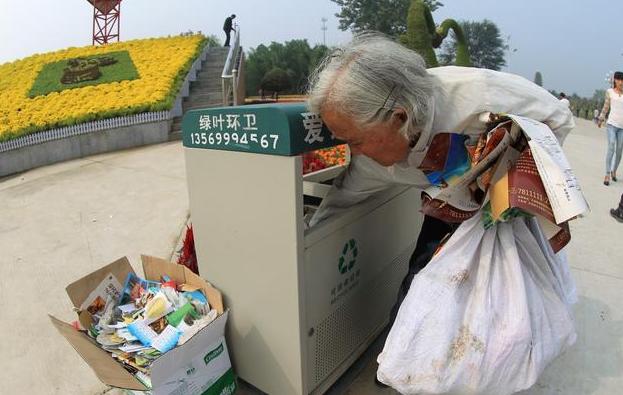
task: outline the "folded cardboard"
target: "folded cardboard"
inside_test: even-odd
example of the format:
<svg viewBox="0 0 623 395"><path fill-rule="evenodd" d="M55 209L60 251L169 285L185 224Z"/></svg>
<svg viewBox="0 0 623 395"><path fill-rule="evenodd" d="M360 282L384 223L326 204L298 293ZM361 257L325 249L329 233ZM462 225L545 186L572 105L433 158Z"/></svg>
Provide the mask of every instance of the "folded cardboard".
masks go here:
<svg viewBox="0 0 623 395"><path fill-rule="evenodd" d="M147 280L159 281L164 274L179 284L187 284L201 289L208 299L209 305L219 313L218 317L195 335L187 342L164 354L151 364L151 389L147 387L127 370L83 331L79 331L69 324L50 316L52 323L92 369L103 383L115 387L140 391L151 391L154 395L167 394L230 394L235 392L236 384L224 336L225 325L228 317L228 312L224 311L222 297L220 291L185 267L157 258L146 256L141 256L144 275ZM92 292L110 273L122 284L128 274L134 272L127 258L123 257L65 287L68 295L78 313L79 321L83 328L89 328L92 318L88 311L79 309Z"/></svg>

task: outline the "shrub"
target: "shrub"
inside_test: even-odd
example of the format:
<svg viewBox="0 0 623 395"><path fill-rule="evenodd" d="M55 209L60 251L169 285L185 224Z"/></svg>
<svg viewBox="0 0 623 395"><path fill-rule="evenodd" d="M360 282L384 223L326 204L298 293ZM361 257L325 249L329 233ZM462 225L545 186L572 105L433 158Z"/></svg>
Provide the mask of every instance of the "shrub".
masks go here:
<svg viewBox="0 0 623 395"><path fill-rule="evenodd" d="M276 67L265 74L261 82L261 88L266 91L277 92L281 92L289 89L291 85L291 81L290 77L286 71L280 68Z"/></svg>

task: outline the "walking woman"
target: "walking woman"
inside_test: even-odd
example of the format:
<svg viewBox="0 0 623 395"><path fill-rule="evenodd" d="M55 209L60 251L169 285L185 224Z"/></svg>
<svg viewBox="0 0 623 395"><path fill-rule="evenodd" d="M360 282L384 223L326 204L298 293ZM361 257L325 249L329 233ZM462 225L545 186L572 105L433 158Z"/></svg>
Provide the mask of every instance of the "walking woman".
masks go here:
<svg viewBox="0 0 623 395"><path fill-rule="evenodd" d="M600 128L607 116L606 126L608 137L608 144L606 158L606 174L604 180L604 185L608 186L611 180L617 182L616 171L620 163L623 150L623 72L618 71L614 73L613 83L613 87L606 91L604 106L599 117L599 126Z"/></svg>

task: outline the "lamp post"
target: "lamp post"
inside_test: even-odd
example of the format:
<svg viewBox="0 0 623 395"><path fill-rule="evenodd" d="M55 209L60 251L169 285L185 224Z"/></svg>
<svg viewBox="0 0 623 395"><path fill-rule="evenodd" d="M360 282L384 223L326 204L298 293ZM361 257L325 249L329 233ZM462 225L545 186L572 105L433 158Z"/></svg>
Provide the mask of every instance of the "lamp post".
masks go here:
<svg viewBox="0 0 623 395"><path fill-rule="evenodd" d="M321 29L323 32L323 45L326 46L326 33L327 29L326 22L329 20L325 17L322 17L321 19L322 25Z"/></svg>

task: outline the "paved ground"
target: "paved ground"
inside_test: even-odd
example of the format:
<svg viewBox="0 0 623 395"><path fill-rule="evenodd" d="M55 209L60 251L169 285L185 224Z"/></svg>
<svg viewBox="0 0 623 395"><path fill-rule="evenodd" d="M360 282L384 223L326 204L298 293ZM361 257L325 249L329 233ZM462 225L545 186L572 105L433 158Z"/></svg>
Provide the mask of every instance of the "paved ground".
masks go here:
<svg viewBox="0 0 623 395"><path fill-rule="evenodd" d="M169 258L187 217L188 203L183 156L179 142L96 156L30 171L14 178L0 181L0 252L0 327L2 332L0 369L3 387L16 394L94 394L106 390L87 366L49 322L48 312L64 320L76 319L64 289L67 284L126 254L136 269L140 268L140 253Z"/></svg>
<svg viewBox="0 0 623 395"><path fill-rule="evenodd" d="M47 312L66 320L74 319L64 288L66 284L123 255L127 255L136 267L141 253L169 258L186 219L188 206L183 155L178 142L93 157L34 170L12 178L0 180L0 307L1 346L0 371L3 387L14 393L47 394L96 394L107 390L47 320ZM575 309L579 338L575 347L550 366L536 386L520 395L609 395L621 393L623 385L623 249L620 244L623 227L607 215L623 191L623 181L607 187L602 185L605 132L580 119L577 128L568 139L565 148L582 184L593 211L573 225L573 240L568 252L581 299ZM333 394L392 394L392 390L379 390L373 383L375 366L374 357L382 343L381 338L332 391Z"/></svg>

